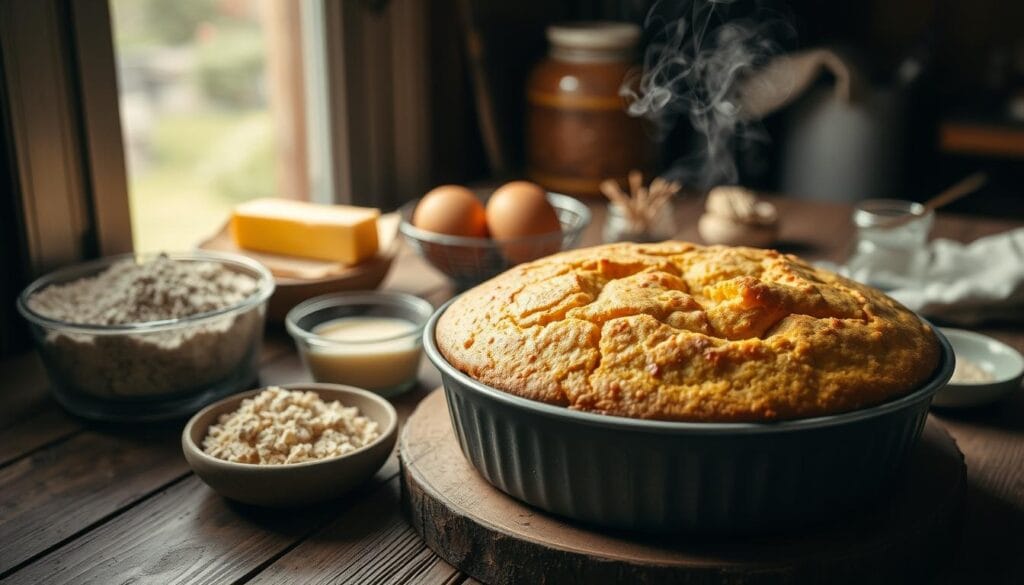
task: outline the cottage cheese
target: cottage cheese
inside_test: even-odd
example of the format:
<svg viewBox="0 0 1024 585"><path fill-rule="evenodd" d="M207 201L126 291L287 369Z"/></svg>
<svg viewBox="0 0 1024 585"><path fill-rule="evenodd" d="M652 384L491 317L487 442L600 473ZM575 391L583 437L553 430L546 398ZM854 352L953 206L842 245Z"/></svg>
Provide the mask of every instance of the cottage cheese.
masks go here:
<svg viewBox="0 0 1024 585"><path fill-rule="evenodd" d="M371 443L380 436L378 424L359 413L357 407L346 407L337 401L325 402L314 392L291 391L278 387L271 387L244 401L237 411L220 416L217 423L211 426L203 442L203 450L210 455L232 462L267 465L299 463L343 455Z"/></svg>

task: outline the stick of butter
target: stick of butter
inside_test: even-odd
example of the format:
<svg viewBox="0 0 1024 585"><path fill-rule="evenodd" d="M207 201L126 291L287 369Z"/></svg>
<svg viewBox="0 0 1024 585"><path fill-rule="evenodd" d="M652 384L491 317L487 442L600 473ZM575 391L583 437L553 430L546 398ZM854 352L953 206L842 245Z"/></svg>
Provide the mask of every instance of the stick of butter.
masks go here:
<svg viewBox="0 0 1024 585"><path fill-rule="evenodd" d="M237 247L250 250L339 262L346 264L356 264L375 255L378 249L377 219L380 214L378 209L339 205L323 205L293 200L266 198L245 202L235 207L231 220L231 233Z"/></svg>

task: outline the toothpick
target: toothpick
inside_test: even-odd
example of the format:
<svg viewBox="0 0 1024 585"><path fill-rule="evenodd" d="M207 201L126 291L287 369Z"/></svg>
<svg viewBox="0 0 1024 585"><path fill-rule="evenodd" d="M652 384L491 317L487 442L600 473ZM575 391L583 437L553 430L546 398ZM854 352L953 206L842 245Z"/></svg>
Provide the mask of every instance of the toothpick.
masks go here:
<svg viewBox="0 0 1024 585"><path fill-rule="evenodd" d="M611 200L613 204L618 206L631 222L635 222L639 219L633 205L633 201L623 192L618 183L610 179L602 182L599 187L602 192Z"/></svg>
<svg viewBox="0 0 1024 585"><path fill-rule="evenodd" d="M613 202L625 208L630 206L626 196L616 182L610 179L603 181L600 185L600 190Z"/></svg>
<svg viewBox="0 0 1024 585"><path fill-rule="evenodd" d="M650 191L652 192L659 191L663 188L664 184L664 180L660 177L655 177L652 181L650 185Z"/></svg>
<svg viewBox="0 0 1024 585"><path fill-rule="evenodd" d="M628 180L631 192L635 201L638 205L641 209L643 206L645 195L642 182L643 178L642 173L637 170L631 170L628 175Z"/></svg>

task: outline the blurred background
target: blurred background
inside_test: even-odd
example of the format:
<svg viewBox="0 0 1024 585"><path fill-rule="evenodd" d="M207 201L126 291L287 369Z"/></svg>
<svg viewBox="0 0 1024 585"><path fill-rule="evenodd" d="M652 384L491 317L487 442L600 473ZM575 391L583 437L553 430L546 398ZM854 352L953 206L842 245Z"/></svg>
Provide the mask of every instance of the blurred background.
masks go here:
<svg viewBox="0 0 1024 585"><path fill-rule="evenodd" d="M115 0L111 3L119 77L120 103L125 149L130 178L129 195L137 250L152 251L177 247L182 237L196 241L216 231L234 204L249 198L272 196L278 191L277 137L268 91L274 83L269 67L272 15L262 13L260 1L174 0Z"/></svg>
<svg viewBox="0 0 1024 585"><path fill-rule="evenodd" d="M424 128L424 159L414 181L365 187L355 200L392 208L441 182L486 183L528 175L556 190L588 195L587 175L620 176L619 167L631 166L680 178L693 191L728 182L794 197L852 202L869 196L924 200L972 171L987 170L990 180L982 191L951 206L954 212L1024 216L1024 31L1024 3L1013 0L834 0L653 2L634 0L497 2L481 0L438 0L418 9L422 17L406 28L392 24L372 50L392 53L384 66L368 65L365 101L390 100L414 119L390 118L398 150L407 124ZM329 71L318 65L308 39L322 16L304 11L303 3L268 0L112 0L111 7L134 238L137 251L177 248L215 233L235 202L268 195L319 199L309 168L316 160L315 130L327 124L334 101L321 108L311 106ZM615 35L563 37L569 70L552 69L558 50L545 33L552 24L596 21L632 23L638 32L596 47ZM408 1L352 0L361 14L356 34L372 35L390 19L400 18ZM399 81L379 79L379 68L403 69L426 80L422 108L403 108L393 94ZM588 169L569 159L583 147L557 133L568 124L575 136L600 135L587 157L606 166ZM616 51L626 69L600 73L588 68L585 50ZM618 116L632 103L637 126L580 111L610 98ZM773 106L753 115L743 91L759 92ZM400 49L411 42L424 49L421 62L409 64ZM745 89L741 81L770 67L766 85ZM401 172L401 156L369 161Z"/></svg>

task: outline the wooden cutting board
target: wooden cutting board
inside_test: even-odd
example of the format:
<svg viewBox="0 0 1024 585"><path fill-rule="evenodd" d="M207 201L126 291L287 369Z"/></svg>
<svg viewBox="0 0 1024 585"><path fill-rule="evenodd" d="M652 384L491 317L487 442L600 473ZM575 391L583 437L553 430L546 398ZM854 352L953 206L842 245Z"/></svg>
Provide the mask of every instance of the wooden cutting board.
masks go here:
<svg viewBox="0 0 1024 585"><path fill-rule="evenodd" d="M234 243L226 223L218 233L198 245L200 249L236 253L247 256L263 264L274 276L276 288L269 302L267 317L271 322L282 322L290 309L299 303L313 297L334 292L376 289L386 276L399 247L397 234L400 218L397 212L381 215L378 221L379 252L376 256L356 265L346 265L334 262L293 257L240 249Z"/></svg>
<svg viewBox="0 0 1024 585"><path fill-rule="evenodd" d="M488 484L463 456L453 432L442 390L425 398L406 423L399 441L403 486L403 502L412 525L435 553L483 583L674 583L697 584L900 583L927 582L950 557L956 546L967 471L956 444L939 424L930 419L905 475L893 489L890 497L860 515L799 532L752 537L650 536L593 528L550 515L514 499Z"/></svg>

